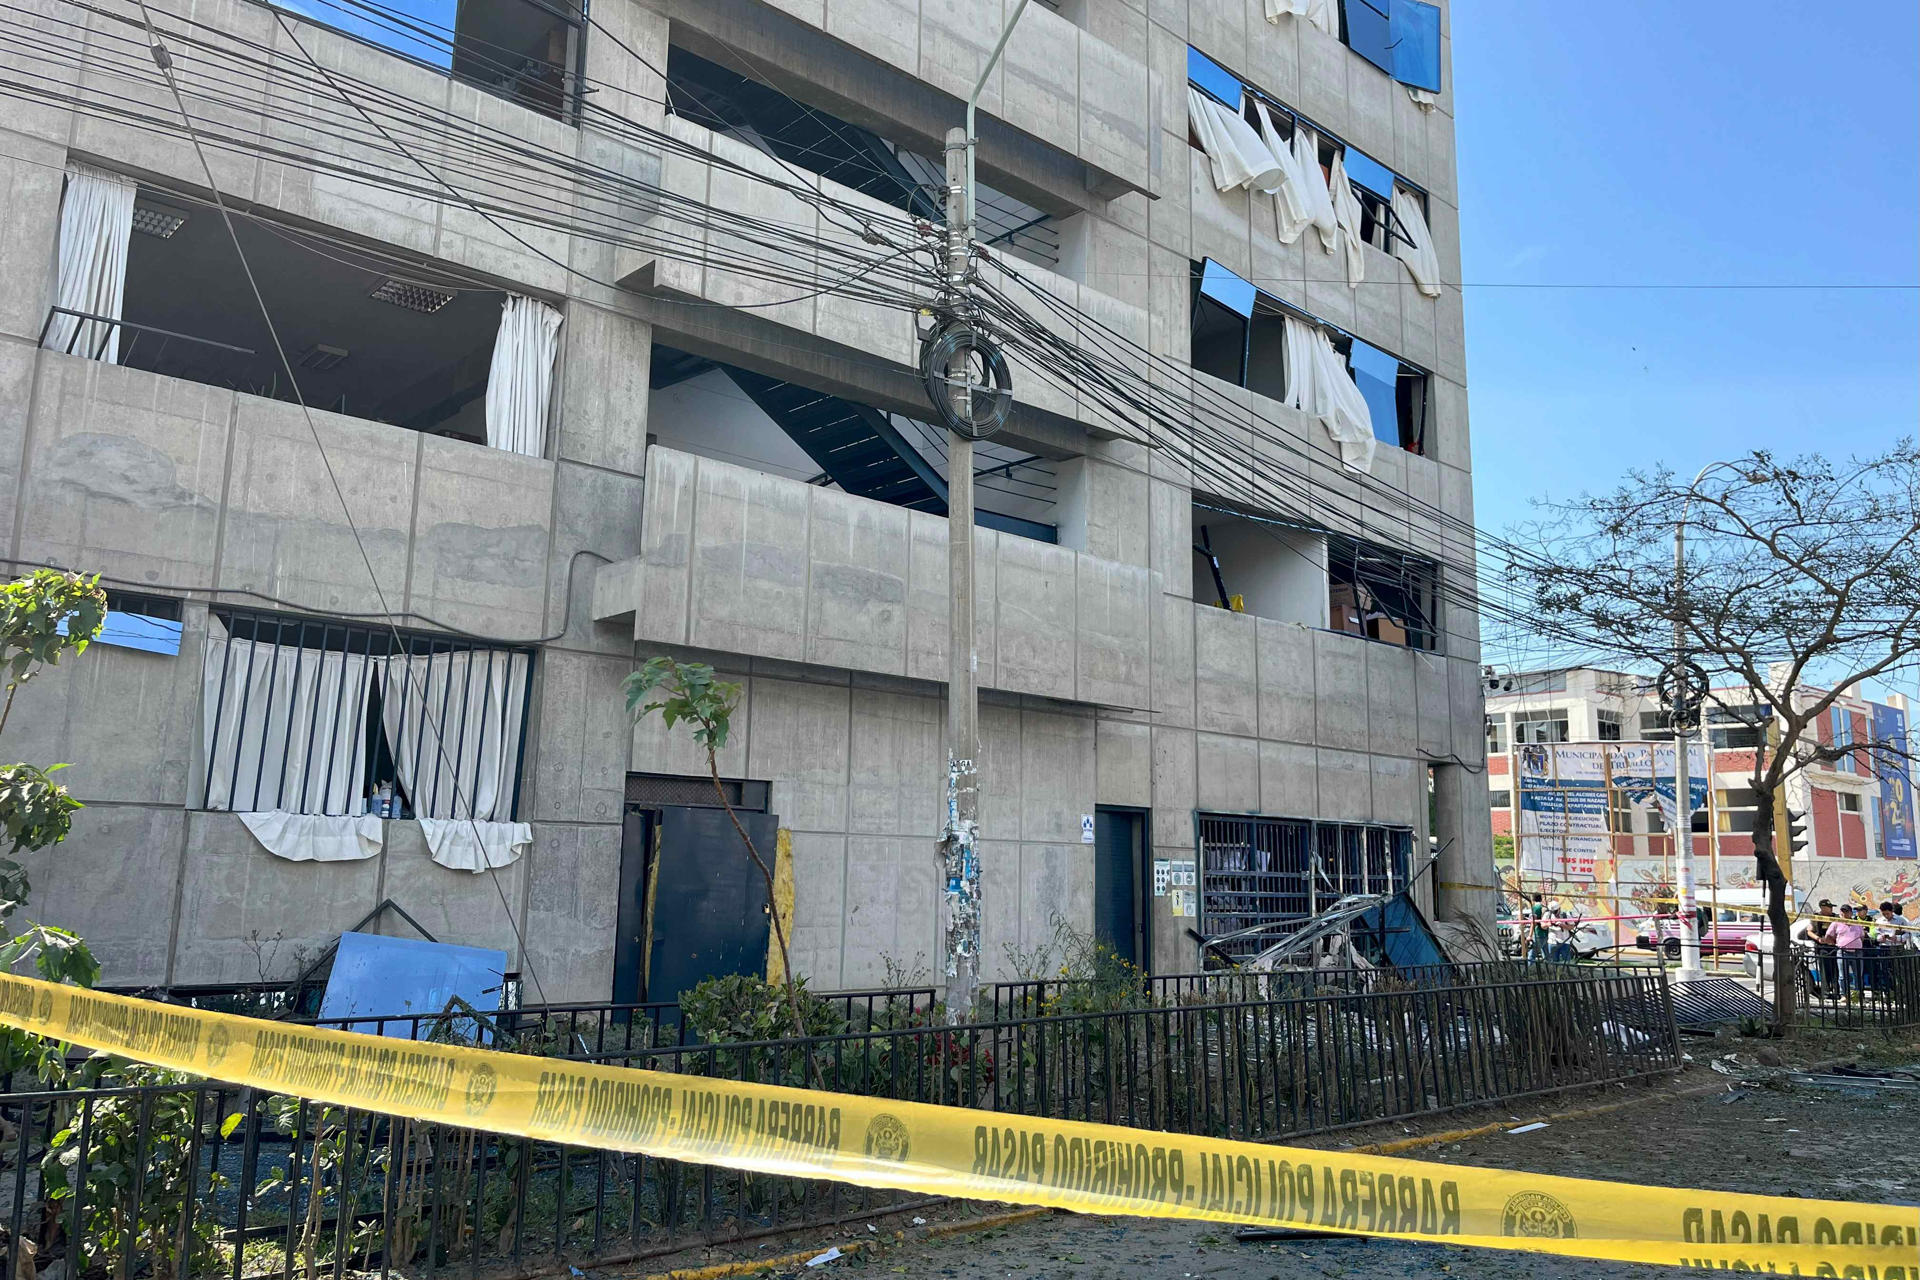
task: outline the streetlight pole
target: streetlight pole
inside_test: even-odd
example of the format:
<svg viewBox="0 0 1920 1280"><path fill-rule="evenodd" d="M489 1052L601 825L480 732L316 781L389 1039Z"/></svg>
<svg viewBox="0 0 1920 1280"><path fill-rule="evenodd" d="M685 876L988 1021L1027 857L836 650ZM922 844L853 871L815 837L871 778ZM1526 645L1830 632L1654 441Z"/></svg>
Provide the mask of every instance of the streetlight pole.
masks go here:
<svg viewBox="0 0 1920 1280"><path fill-rule="evenodd" d="M974 580L974 440L960 431L950 430L948 452L949 624L948 739L945 823L939 847L943 877L941 923L945 964L947 1018L951 1025L972 1017L980 975L982 901L980 866L977 847L980 763ZM946 138L946 240L945 301L951 315L958 316L968 295L975 230L976 109L979 99L1028 1L1019 0L967 101L964 127L950 130ZM972 350L961 346L945 365L944 374L955 421L972 422L975 381Z"/></svg>
<svg viewBox="0 0 1920 1280"><path fill-rule="evenodd" d="M1693 844L1690 763L1693 727L1689 713L1703 713L1704 706L1692 706L1690 662L1685 625L1685 528L1693 497L1706 474L1716 468L1735 465L1725 461L1709 463L1698 471L1684 499L1674 533L1674 590L1673 631L1674 667L1671 682L1674 726L1676 799L1675 876L1681 945L1680 979L1702 976ZM1704 714L1699 714L1701 735L1710 764L1711 740L1706 728ZM1706 688L1699 689L1699 702L1704 705Z"/></svg>

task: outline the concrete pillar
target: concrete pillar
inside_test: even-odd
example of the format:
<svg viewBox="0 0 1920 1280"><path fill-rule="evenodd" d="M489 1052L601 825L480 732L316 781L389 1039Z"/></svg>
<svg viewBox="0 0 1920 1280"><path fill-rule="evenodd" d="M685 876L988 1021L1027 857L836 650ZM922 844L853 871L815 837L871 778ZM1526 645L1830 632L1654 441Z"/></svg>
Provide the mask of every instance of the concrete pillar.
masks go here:
<svg viewBox="0 0 1920 1280"><path fill-rule="evenodd" d="M1434 767L1436 836L1445 849L1432 873L1436 921L1487 930L1491 937L1498 889L1492 849L1491 810L1485 776L1455 764L1441 764Z"/></svg>

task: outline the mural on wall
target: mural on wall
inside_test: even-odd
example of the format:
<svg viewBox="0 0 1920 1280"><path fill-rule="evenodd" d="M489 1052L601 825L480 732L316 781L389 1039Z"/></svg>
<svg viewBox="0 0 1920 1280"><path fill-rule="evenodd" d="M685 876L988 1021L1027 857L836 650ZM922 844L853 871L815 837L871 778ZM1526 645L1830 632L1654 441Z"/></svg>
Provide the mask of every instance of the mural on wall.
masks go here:
<svg viewBox="0 0 1920 1280"><path fill-rule="evenodd" d="M1794 899L1801 910L1826 898L1836 903L1877 908L1882 902L1893 901L1909 919L1920 919L1920 871L1910 864L1889 866L1882 860L1859 861L1809 860L1802 859L1795 862Z"/></svg>

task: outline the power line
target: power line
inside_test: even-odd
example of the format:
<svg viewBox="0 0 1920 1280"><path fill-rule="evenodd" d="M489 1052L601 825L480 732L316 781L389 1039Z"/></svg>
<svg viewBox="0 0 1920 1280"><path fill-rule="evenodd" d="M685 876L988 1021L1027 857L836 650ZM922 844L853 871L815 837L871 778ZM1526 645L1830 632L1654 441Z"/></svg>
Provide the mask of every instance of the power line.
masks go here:
<svg viewBox="0 0 1920 1280"><path fill-rule="evenodd" d="M185 104L172 73L172 56L152 25L146 0L137 0L150 38L153 60L162 73L189 132L198 159L278 357L291 386L382 610L390 612L383 588L312 413L299 389L291 364L221 194L209 160L193 132ZM520 962L532 979L542 1004L546 1003L544 988L527 947L524 927L515 916L496 875L489 875L515 936ZM467 820L482 851L487 848L469 803L463 806L458 767L453 767L445 746L445 717L435 727L435 749L439 764L448 769L454 789L454 808L467 807ZM433 716L430 698L412 661L403 662L402 671L419 696L423 720ZM397 628L388 624L396 648L404 645ZM401 648L411 657L411 649Z"/></svg>

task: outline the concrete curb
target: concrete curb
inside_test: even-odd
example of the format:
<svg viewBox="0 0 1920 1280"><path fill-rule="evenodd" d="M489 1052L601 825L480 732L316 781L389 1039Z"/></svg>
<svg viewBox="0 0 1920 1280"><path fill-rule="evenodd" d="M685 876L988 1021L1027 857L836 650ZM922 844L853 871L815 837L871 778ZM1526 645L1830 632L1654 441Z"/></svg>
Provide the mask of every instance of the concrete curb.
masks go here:
<svg viewBox="0 0 1920 1280"><path fill-rule="evenodd" d="M964 1221L943 1223L893 1232L888 1236L854 1241L838 1246L844 1258L880 1244L908 1240L927 1240L1012 1225L1052 1214L1055 1210L1045 1207L1033 1207ZM640 1280L722 1280L726 1277L750 1275L782 1267L802 1265L832 1245L824 1245L801 1251L760 1259L750 1259L650 1274Z"/></svg>

